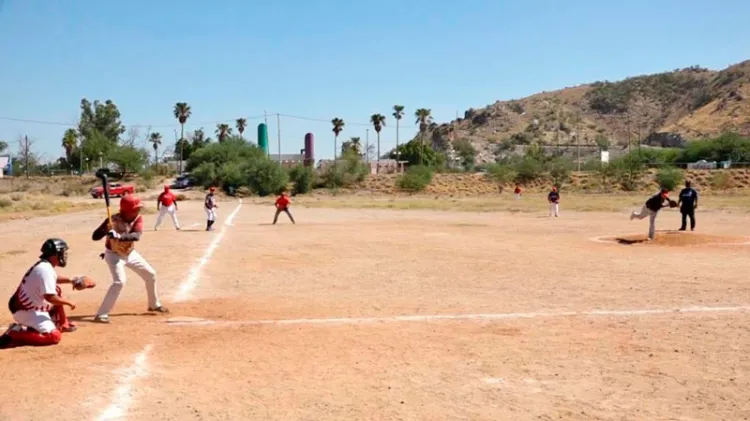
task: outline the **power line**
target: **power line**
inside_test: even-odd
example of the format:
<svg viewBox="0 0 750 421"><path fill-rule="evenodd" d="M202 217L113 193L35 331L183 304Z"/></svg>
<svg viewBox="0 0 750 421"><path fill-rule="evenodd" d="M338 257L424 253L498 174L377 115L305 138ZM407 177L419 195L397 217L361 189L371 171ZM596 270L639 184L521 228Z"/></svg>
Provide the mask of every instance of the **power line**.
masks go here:
<svg viewBox="0 0 750 421"><path fill-rule="evenodd" d="M13 117L4 117L0 116L0 121L9 121L26 123L44 125L48 125L77 128L78 123L70 123L19 118ZM331 120L311 117L291 115L280 113L267 113L267 114L248 117L241 117L247 120L255 120L266 119L267 115L277 114L279 116L299 120L331 124ZM171 128L180 127L180 123L174 123L170 124L125 124L125 128ZM227 119L225 120L194 123L190 121L191 126L199 126L219 124L232 123L237 119ZM348 126L372 127L371 123L353 122L346 122ZM383 126L383 128L391 128L395 129L395 125L390 126ZM410 127L402 122L399 126L403 127ZM413 124L412 127L418 127L418 124Z"/></svg>

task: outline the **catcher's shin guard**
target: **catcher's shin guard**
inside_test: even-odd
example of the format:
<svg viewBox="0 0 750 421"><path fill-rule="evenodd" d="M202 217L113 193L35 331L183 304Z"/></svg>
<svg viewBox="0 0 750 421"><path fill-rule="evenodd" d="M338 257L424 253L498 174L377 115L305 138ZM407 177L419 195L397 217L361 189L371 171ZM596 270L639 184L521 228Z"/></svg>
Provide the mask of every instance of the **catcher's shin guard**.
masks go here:
<svg viewBox="0 0 750 421"><path fill-rule="evenodd" d="M61 340L62 336L62 332L58 329L46 334L40 333L32 329L27 329L25 330L11 330L6 334L10 337L12 346L49 346L58 344Z"/></svg>

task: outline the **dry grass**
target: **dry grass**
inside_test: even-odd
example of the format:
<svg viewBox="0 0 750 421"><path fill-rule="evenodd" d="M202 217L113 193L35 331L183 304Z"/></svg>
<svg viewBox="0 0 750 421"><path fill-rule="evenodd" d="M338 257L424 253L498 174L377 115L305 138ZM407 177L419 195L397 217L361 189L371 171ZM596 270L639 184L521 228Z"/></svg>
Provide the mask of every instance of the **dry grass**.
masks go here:
<svg viewBox="0 0 750 421"><path fill-rule="evenodd" d="M405 197L358 196L310 197L297 197L293 203L301 207L320 208L364 208L408 210L413 209L478 212L502 211L511 212L542 212L548 209L546 194L525 194L521 200L515 200L511 194L496 197L477 197L451 198L425 195ZM568 210L588 212L617 212L640 208L648 197L648 194L615 194L609 195L572 193L563 195L560 205L562 213ZM750 211L750 194L743 195L702 195L699 204L701 211L708 210L735 211L746 212Z"/></svg>
<svg viewBox="0 0 750 421"><path fill-rule="evenodd" d="M9 196L0 196L0 220L19 219L44 216L48 216L65 213L84 211L93 209L102 205L91 202L62 200L53 196L43 195L24 195L16 193Z"/></svg>

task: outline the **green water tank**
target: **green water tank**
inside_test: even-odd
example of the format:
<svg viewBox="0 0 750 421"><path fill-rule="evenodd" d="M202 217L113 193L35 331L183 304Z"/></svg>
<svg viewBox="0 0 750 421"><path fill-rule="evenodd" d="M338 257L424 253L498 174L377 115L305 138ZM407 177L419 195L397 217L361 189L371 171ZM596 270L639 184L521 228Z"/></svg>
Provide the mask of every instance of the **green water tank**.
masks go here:
<svg viewBox="0 0 750 421"><path fill-rule="evenodd" d="M266 155L268 155L268 136L267 125L264 123L259 123L257 133L258 138L257 143L259 147L263 150Z"/></svg>

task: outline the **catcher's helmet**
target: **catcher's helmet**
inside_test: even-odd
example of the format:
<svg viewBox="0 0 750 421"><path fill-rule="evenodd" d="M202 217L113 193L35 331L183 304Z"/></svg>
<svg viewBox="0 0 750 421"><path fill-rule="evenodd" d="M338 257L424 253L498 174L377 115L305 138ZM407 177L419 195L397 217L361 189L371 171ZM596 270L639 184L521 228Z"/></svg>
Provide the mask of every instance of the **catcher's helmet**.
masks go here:
<svg viewBox="0 0 750 421"><path fill-rule="evenodd" d="M51 238L44 242L41 248L41 254L40 258L47 259L53 256L57 257L58 263L60 267L65 267L67 263L67 252L69 247L65 241L61 239L55 238Z"/></svg>

